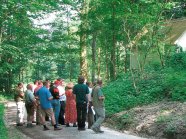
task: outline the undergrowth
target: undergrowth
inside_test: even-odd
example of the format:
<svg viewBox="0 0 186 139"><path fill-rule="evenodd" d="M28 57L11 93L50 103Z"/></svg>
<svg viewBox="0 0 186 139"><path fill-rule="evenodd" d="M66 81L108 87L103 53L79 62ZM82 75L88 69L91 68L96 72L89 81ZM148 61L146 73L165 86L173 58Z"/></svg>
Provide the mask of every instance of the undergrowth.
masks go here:
<svg viewBox="0 0 186 139"><path fill-rule="evenodd" d="M0 139L8 139L8 132L6 127L5 126L3 118L4 112L4 105L0 103L0 131L1 135L0 133ZM1 97L0 96L0 98L1 98Z"/></svg>
<svg viewBox="0 0 186 139"><path fill-rule="evenodd" d="M154 102L163 100L164 99L169 99L173 101L182 101L182 102L186 100L186 71L185 73L186 65L186 54L184 53L180 53L174 55L166 61L166 67L160 68L147 68L142 72L144 73L140 73L137 71L133 71L134 73L133 79L130 73L126 73L118 76L117 80L113 82L108 83L103 89L103 91L106 97L105 101L106 107L106 112L108 117L115 113L129 109L137 106L149 104ZM134 88L134 83L135 81L136 88Z"/></svg>

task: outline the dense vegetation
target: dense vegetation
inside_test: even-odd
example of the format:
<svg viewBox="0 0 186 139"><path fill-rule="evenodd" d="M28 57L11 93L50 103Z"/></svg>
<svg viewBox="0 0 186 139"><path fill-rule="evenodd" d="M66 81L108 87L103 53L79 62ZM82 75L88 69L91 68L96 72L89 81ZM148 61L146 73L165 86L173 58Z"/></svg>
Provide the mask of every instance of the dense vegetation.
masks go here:
<svg viewBox="0 0 186 139"><path fill-rule="evenodd" d="M125 74L121 76L114 82L109 83L104 89L104 91L106 95L106 108L108 116L117 112L123 111L134 107L155 102L160 101L164 99L175 101L179 101L183 102L186 101L186 75L185 71L186 67L186 53L182 52L184 53L178 53L173 55L168 59L166 61L167 65L163 68L157 67L157 65L152 66L155 68L146 69L140 76L137 72L134 75L134 79L131 78L133 77L129 74L131 73ZM135 80L136 84L136 90L134 89L133 84L133 80Z"/></svg>
<svg viewBox="0 0 186 139"><path fill-rule="evenodd" d="M1 134L0 135L0 139L8 139L8 135L7 128L5 126L3 117L4 115L4 105L0 103L0 128ZM1 100L1 96L0 98Z"/></svg>
<svg viewBox="0 0 186 139"><path fill-rule="evenodd" d="M108 117L114 113L135 107L135 106L147 104L164 99L186 101L186 75L184 71L186 68L186 58L185 53L176 53L175 46L169 40L170 23L172 20L183 19L186 17L186 3L182 0L54 0L39 0L35 1L21 0L0 0L0 92L4 95L11 95L12 89L17 82L22 82L26 83L31 82L36 79L48 79L53 80L56 78L61 77L69 81L75 81L78 75L82 74L89 80L93 81L98 77L102 77L106 85L104 90L106 97L106 108Z"/></svg>
<svg viewBox="0 0 186 139"><path fill-rule="evenodd" d="M76 1L66 0L62 1L60 0L54 1L50 0L32 1L33 2L25 1L9 0L0 2L0 76L0 91L10 93L14 84L20 81L28 83L36 79L44 79L48 78L52 80L55 78L60 77L70 80L75 80L80 73L93 82L96 77L101 77L106 81L116 80L121 73L132 72L132 69L136 69L140 73L156 59L161 66L165 66L165 59L170 53L170 42L166 42L166 35L170 29L166 27L167 22L173 18L180 18L185 17L185 3L178 0L165 1L143 0L126 1L120 0L86 0Z"/></svg>

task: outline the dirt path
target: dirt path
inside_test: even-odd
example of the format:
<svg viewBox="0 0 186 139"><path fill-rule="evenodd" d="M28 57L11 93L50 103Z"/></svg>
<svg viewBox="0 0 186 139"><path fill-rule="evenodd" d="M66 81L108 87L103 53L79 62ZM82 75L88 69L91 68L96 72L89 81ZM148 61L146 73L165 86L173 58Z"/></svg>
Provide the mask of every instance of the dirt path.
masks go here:
<svg viewBox="0 0 186 139"><path fill-rule="evenodd" d="M7 128L8 126L9 132L9 138L14 139L142 139L142 138L130 135L129 135L115 131L108 128L103 127L102 130L106 131L102 134L95 134L92 130L88 129L85 130L87 131L78 131L77 128L73 127L70 127L60 126L64 129L60 131L54 131L52 126L48 122L49 128L52 130L46 131L42 131L43 127L34 125L34 127L32 128L27 128L26 125L25 125L21 127L17 127L15 122L16 120L16 106L15 102L11 101L6 103L5 120ZM25 121L26 123L26 119L25 117Z"/></svg>

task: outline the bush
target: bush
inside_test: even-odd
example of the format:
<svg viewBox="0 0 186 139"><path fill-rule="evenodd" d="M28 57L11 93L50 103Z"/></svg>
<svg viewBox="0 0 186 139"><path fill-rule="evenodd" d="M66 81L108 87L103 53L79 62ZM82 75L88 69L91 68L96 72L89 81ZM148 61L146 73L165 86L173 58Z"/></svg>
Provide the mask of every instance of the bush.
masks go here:
<svg viewBox="0 0 186 139"><path fill-rule="evenodd" d="M1 135L0 133L0 139L8 139L8 135L7 128L5 126L3 117L4 113L4 105L2 104L0 104L0 131Z"/></svg>
<svg viewBox="0 0 186 139"><path fill-rule="evenodd" d="M106 110L107 116L111 115L115 113L129 109L140 105L149 104L153 102L162 100L163 99L167 99L179 101L186 101L186 71L185 73L186 67L186 53L177 53L179 54L175 54L170 58L166 61L166 62L168 66L163 68L153 68L155 67L149 68L144 70L143 74L139 74L139 72L134 72L134 77L137 89L137 92L134 88L132 79L130 73L126 73L118 76L118 78L116 81L108 83L103 89L103 91L106 97L105 103L106 105Z"/></svg>

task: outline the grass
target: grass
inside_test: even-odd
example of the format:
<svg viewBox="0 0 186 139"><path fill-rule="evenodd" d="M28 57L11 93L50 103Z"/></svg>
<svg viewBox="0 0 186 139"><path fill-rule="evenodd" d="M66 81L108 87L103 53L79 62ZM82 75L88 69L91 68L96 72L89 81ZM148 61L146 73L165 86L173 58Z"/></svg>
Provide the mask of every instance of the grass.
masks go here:
<svg viewBox="0 0 186 139"><path fill-rule="evenodd" d="M6 127L5 126L3 117L4 113L4 105L0 103L0 139L8 139L8 131Z"/></svg>

